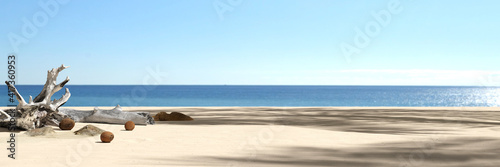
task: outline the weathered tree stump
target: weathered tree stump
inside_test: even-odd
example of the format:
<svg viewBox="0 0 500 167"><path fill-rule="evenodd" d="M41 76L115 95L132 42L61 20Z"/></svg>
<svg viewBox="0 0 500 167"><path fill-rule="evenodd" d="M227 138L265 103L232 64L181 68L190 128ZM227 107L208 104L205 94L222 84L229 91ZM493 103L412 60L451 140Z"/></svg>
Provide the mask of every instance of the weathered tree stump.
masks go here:
<svg viewBox="0 0 500 167"><path fill-rule="evenodd" d="M28 103L27 103L17 90L15 86L6 81L9 90L15 94L16 98L19 103L15 109L11 109L7 112L0 110L0 127L7 127L11 126L11 118L16 118L15 126L20 129L30 130L31 129L40 128L49 125L58 126L60 122L63 118L69 117L78 122L118 123L124 123L128 121L133 121L139 124L154 124L153 118L147 113L141 113L123 112L119 106L112 110L99 110L97 108L93 111L64 110L64 112L60 112L60 107L67 102L71 95L68 88L65 89L65 93L61 98L57 99L51 100L52 95L62 89L70 80L68 76L62 83L57 84L56 80L60 72L70 66L61 65L60 67L48 71L47 80L40 94L33 99L30 95Z"/></svg>

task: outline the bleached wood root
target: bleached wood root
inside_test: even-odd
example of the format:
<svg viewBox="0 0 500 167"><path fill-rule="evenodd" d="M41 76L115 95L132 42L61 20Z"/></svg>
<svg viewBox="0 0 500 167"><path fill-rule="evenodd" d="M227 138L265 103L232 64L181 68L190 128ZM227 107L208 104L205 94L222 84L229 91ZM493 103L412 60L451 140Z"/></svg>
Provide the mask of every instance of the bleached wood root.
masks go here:
<svg viewBox="0 0 500 167"><path fill-rule="evenodd" d="M92 111L81 111L69 109L61 109L59 108L67 102L71 95L68 88L65 89L65 93L61 98L52 100L51 101L52 95L62 89L70 80L68 76L63 82L57 84L56 81L59 73L70 66L61 65L60 67L47 71L47 80L41 92L33 99L31 95L27 104L24 99L14 85L13 85L6 81L6 83L10 91L14 93L19 104L15 107L17 108L9 110L17 115L9 115L10 112L6 112L0 109L0 126L4 127L11 126L10 118L14 117L16 121L15 124L18 128L28 130L42 127L49 125L58 126L61 120L67 117L71 118L77 122L102 123L123 124L128 121L134 121L134 123L139 125L154 124L154 120L148 113L130 112L124 112L119 105L111 110L101 110L97 107Z"/></svg>
<svg viewBox="0 0 500 167"><path fill-rule="evenodd" d="M24 99L14 85L13 85L6 81L9 90L14 93L19 104L17 106L15 110L21 114L15 117L16 119L16 126L21 129L26 129L26 130L38 128L42 127L46 125L57 125L62 118L66 117L65 115L58 113L58 108L66 103L69 98L70 98L71 94L67 88L65 89L65 93L60 99L51 100L53 94L63 88L65 84L69 82L69 76L61 83L57 84L57 77L60 72L70 66L66 66L62 65L60 67L52 69L47 72L47 80L41 92L34 99L30 96L28 104Z"/></svg>
<svg viewBox="0 0 500 167"><path fill-rule="evenodd" d="M0 109L0 122L6 122L10 121L10 120L12 117L4 111Z"/></svg>

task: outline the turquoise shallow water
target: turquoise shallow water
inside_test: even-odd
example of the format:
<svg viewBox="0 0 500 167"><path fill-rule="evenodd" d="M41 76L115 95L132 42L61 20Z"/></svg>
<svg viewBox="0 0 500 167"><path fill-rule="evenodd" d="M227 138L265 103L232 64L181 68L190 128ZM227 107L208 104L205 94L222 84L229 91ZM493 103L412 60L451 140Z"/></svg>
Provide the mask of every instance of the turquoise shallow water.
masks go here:
<svg viewBox="0 0 500 167"><path fill-rule="evenodd" d="M67 85L72 95L70 99L64 106L113 106L119 104L123 106L292 106L409 106L417 107L428 106L441 106L445 107L454 106L486 106L500 106L500 87L453 87L431 86L180 86L169 85L157 86L131 85ZM36 96L42 89L43 85L15 85L27 101L29 95ZM6 86L2 88L4 96L0 96L0 101L3 106L18 103L8 103L9 99ZM65 91L61 90L51 98L60 98Z"/></svg>

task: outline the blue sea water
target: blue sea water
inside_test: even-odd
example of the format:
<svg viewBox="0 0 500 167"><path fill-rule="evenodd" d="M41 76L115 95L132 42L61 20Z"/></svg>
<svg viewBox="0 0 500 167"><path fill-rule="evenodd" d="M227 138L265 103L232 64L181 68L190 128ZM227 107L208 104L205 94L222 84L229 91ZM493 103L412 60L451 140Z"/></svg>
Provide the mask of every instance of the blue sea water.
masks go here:
<svg viewBox="0 0 500 167"><path fill-rule="evenodd" d="M431 106L453 106L457 107L466 106L500 106L500 87L471 87L423 86L193 86L153 85L149 86L139 85L66 85L72 94L65 106L114 106L118 104L122 106L412 106L416 107ZM39 94L43 87L42 85L15 85L27 102L30 94L34 97ZM10 104L6 86L3 86L0 104L4 106L11 104L17 105L17 101ZM53 99L61 97L65 90L61 90L52 97Z"/></svg>

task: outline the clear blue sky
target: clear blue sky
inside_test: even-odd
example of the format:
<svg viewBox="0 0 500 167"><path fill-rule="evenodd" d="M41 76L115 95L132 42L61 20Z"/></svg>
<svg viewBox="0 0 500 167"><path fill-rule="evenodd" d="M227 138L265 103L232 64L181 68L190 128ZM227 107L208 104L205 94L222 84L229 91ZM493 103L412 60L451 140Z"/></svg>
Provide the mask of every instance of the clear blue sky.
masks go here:
<svg viewBox="0 0 500 167"><path fill-rule="evenodd" d="M174 0L140 1L96 0L59 2L57 12L49 13L38 3L43 2L58 2L54 0L14 1L3 0L0 9L1 27L0 54L5 56L2 71L6 75L6 56L10 53L18 54L18 84L44 84L47 69L63 64L72 66L60 74L60 81L67 75L72 79L69 84L143 84L149 74L147 69L159 69L165 76L153 83L166 84L309 85L483 85L485 76L496 81L500 73L500 1L412 0L358 0L354 1L328 0L244 0L239 4L231 4L226 0ZM365 26L378 25L380 29L371 28L372 33L366 46L356 45L354 40L359 36L356 27L366 34ZM37 32L23 36L23 26L35 23L34 16L38 19ZM385 26L374 17L372 12L390 12L390 21L384 22ZM348 56L342 51L342 43L358 48L358 52ZM15 46L11 42L13 34L27 40Z"/></svg>

